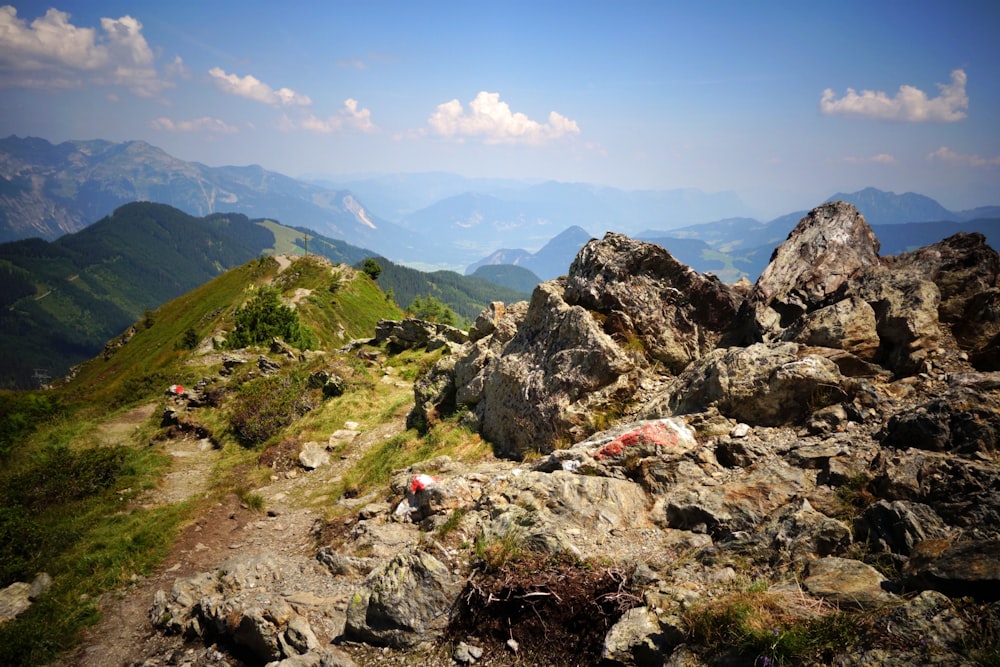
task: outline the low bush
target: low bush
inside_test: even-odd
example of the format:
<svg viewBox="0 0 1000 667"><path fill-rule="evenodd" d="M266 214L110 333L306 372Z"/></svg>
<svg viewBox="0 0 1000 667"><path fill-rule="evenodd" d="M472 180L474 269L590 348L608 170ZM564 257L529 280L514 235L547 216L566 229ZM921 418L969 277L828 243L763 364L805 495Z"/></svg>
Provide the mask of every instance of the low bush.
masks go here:
<svg viewBox="0 0 1000 667"><path fill-rule="evenodd" d="M230 425L235 435L243 446L255 447L263 444L280 433L284 428L313 408L318 403L317 390L308 390L305 379L291 376L268 376L245 383L240 389L230 415Z"/></svg>

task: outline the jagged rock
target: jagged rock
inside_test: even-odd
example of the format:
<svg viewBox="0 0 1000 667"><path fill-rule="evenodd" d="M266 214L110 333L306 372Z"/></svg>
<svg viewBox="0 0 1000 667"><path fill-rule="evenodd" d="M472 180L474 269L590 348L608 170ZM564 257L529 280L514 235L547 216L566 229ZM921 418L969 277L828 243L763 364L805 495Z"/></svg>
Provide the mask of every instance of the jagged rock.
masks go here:
<svg viewBox="0 0 1000 667"><path fill-rule="evenodd" d="M274 337L271 342L269 349L270 353L281 356L293 361L299 359L300 355L294 348L280 338Z"/></svg>
<svg viewBox="0 0 1000 667"><path fill-rule="evenodd" d="M281 369L280 363L274 361L263 355L259 355L257 363L258 368L265 376L279 372Z"/></svg>
<svg viewBox="0 0 1000 667"><path fill-rule="evenodd" d="M483 310L477 317L470 329L468 333L469 341L474 342L491 335L495 332L499 321L506 315L506 309L503 302L492 302L487 309Z"/></svg>
<svg viewBox="0 0 1000 667"><path fill-rule="evenodd" d="M786 554L791 561L804 561L842 553L852 544L852 536L850 528L842 522L815 510L807 500L803 500L800 507L788 512L782 512L777 515L773 529L768 531L771 537L771 543L777 553Z"/></svg>
<svg viewBox="0 0 1000 667"><path fill-rule="evenodd" d="M868 508L854 522L856 539L868 541L877 550L908 556L916 544L928 539L943 539L951 532L934 510L925 504L906 501L892 501L880 500Z"/></svg>
<svg viewBox="0 0 1000 667"><path fill-rule="evenodd" d="M963 541L937 540L922 541L915 546L903 570L907 586L916 590L933 589L952 597L970 596L979 600L992 601L1000 600L1000 539Z"/></svg>
<svg viewBox="0 0 1000 667"><path fill-rule="evenodd" d="M676 372L713 348L739 308L738 294L715 277L698 273L675 259L663 247L610 232L603 239L589 241L579 253L570 267L565 284L565 301L604 315L604 330L625 346L637 339L648 356Z"/></svg>
<svg viewBox="0 0 1000 667"><path fill-rule="evenodd" d="M759 524L771 513L803 494L806 488L806 477L801 469L794 468L777 459L765 459L721 484L717 478L695 468L687 468L686 483L657 496L653 512L654 519L671 528L707 533L716 538L722 538L738 532L750 530ZM700 478L706 483L698 483Z"/></svg>
<svg viewBox="0 0 1000 667"><path fill-rule="evenodd" d="M431 351L449 343L462 344L468 340L468 334L453 326L412 318L407 318L401 321L380 320L376 327L375 344L385 344L388 351L394 354L410 349L422 348Z"/></svg>
<svg viewBox="0 0 1000 667"><path fill-rule="evenodd" d="M318 594L321 589L320 583L330 578L317 561L266 554L244 554L229 559L220 564L215 572L204 572L175 581L169 592L158 590L148 614L153 626L168 632L181 634L188 638L215 639L219 638L248 652L261 662L277 661L311 651L320 646L309 620L294 610L283 593L307 587Z"/></svg>
<svg viewBox="0 0 1000 667"><path fill-rule="evenodd" d="M676 483L681 459L699 446L693 430L681 419L670 418L626 423L601 432L567 449L556 450L532 466L536 470L546 472L566 470L586 475L596 475L636 481L649 492L656 493Z"/></svg>
<svg viewBox="0 0 1000 667"><path fill-rule="evenodd" d="M928 353L936 349L940 337L938 314L940 295L938 287L919 270L907 270L902 266L888 267L880 265L858 278L857 290L860 296L870 304L875 312L880 343L876 358L878 363L900 375L905 375L921 370Z"/></svg>
<svg viewBox="0 0 1000 667"><path fill-rule="evenodd" d="M315 442L307 442L303 446L298 456L298 460L300 465L307 470L313 470L330 463L330 456L325 446Z"/></svg>
<svg viewBox="0 0 1000 667"><path fill-rule="evenodd" d="M435 363L429 372L417 380L414 384L415 405L407 417L407 427L425 430L454 412L456 408L455 367L457 358L453 355L444 358Z"/></svg>
<svg viewBox="0 0 1000 667"><path fill-rule="evenodd" d="M570 305L564 298L564 285L560 279L539 284L535 290L526 316L515 336L491 365L483 387L483 397L475 409L484 436L494 444L498 455L520 459L528 449L551 451L557 441L579 431L581 416L604 408L612 401L632 394L628 373L635 368L635 363L602 329L600 322L583 307Z"/></svg>
<svg viewBox="0 0 1000 667"><path fill-rule="evenodd" d="M484 486L475 508L482 517L483 533L494 538L508 536L533 549L556 554L567 553L577 557L597 554L613 529L620 526L641 527L647 523L647 497L641 487L627 480L558 471L550 473L517 470L497 477Z"/></svg>
<svg viewBox="0 0 1000 667"><path fill-rule="evenodd" d="M874 361L880 345L875 311L868 303L856 296L851 296L828 306L807 313L790 325L782 334L783 339L810 346L840 349L865 361Z"/></svg>
<svg viewBox="0 0 1000 667"><path fill-rule="evenodd" d="M835 364L827 359L812 355L801 355L798 344L791 343L758 343L745 348L720 348L691 364L675 381L665 399L652 403L644 415L650 417L701 412L713 406L723 415L753 425L776 425L800 422L813 411L839 401L847 396L840 386L843 378Z"/></svg>
<svg viewBox="0 0 1000 667"><path fill-rule="evenodd" d="M659 645L661 641L661 631L656 616L645 605L627 610L606 635L602 653L602 659L612 665L662 666L664 655L663 647Z"/></svg>
<svg viewBox="0 0 1000 667"><path fill-rule="evenodd" d="M377 565L379 560L373 558L349 556L339 552L328 546L324 546L317 551L317 558L334 576L368 575Z"/></svg>
<svg viewBox="0 0 1000 667"><path fill-rule="evenodd" d="M866 609L879 606L891 600L891 596L882 586L888 582L877 570L857 560L836 557L832 556L810 561L802 584L804 589L813 595L846 608Z"/></svg>
<svg viewBox="0 0 1000 667"><path fill-rule="evenodd" d="M891 268L903 267L934 282L940 291L939 317L942 322L952 325L954 334L961 348L968 351L975 365L982 370L996 370L989 365L998 360L985 352L1000 333L1000 311L997 307L997 289L1000 285L1000 255L986 243L984 235L977 233L958 233L944 240L911 253L900 255L889 264Z"/></svg>
<svg viewBox="0 0 1000 667"><path fill-rule="evenodd" d="M472 664L478 661L483 656L483 649L465 642L459 642L454 651L452 657L454 661L460 664Z"/></svg>
<svg viewBox="0 0 1000 667"><path fill-rule="evenodd" d="M378 645L403 648L432 639L446 626L448 613L461 589L462 582L441 562L426 552L415 550L408 550L399 554L383 567L370 573L360 590L355 593L348 606L345 634Z"/></svg>
<svg viewBox="0 0 1000 667"><path fill-rule="evenodd" d="M959 342L968 352L971 362L977 369L985 371L1000 371L1000 288L992 288L972 297L968 302L964 316L954 324L953 330Z"/></svg>
<svg viewBox="0 0 1000 667"><path fill-rule="evenodd" d="M1000 495L996 491L1000 486L1000 469L994 464L972 461L946 454L913 449L904 451L884 450L872 461L871 470L874 476L872 486L877 496L886 500L907 500L928 505L950 526L961 528L970 539L1000 539Z"/></svg>
<svg viewBox="0 0 1000 667"><path fill-rule="evenodd" d="M843 202L831 202L811 210L790 233L787 240L776 248L769 264L762 273L741 309L734 333L736 339L745 343L776 338L803 316L836 303L844 298L851 279L878 263L879 242L863 217L853 205Z"/></svg>
<svg viewBox="0 0 1000 667"><path fill-rule="evenodd" d="M981 454L987 456L1000 450L1000 405L989 396L969 388L956 388L928 402L895 415L889 421L882 444L889 447L902 448L911 447L933 451L944 451L962 454Z"/></svg>

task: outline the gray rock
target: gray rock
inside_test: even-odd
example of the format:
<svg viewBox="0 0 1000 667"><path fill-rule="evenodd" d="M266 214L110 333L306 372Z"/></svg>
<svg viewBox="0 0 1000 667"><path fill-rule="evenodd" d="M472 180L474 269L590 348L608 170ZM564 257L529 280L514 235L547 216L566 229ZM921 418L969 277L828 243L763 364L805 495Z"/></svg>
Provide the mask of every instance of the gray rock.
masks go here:
<svg viewBox="0 0 1000 667"><path fill-rule="evenodd" d="M953 597L969 596L979 600L992 601L1000 600L1000 539L954 542L947 540L927 540L916 545L912 551L903 571L907 586L918 590L934 589Z"/></svg>
<svg viewBox="0 0 1000 667"><path fill-rule="evenodd" d="M761 274L741 310L736 330L744 343L775 339L802 317L834 302L845 293L850 280L859 273L878 264L879 242L864 218L853 205L842 202L830 202L814 209L801 219L786 241L776 248L769 264Z"/></svg>
<svg viewBox="0 0 1000 667"><path fill-rule="evenodd" d="M347 611L346 634L370 643L397 648L404 648L436 638L447 624L448 614L461 588L461 581L443 564L428 553L417 550L407 550L394 558L382 568L372 572L351 599Z"/></svg>
<svg viewBox="0 0 1000 667"><path fill-rule="evenodd" d="M759 343L745 348L721 348L692 363L675 381L664 401L652 403L644 416L661 416L699 412L714 406L725 416L753 425L776 425L800 422L813 411L843 399L846 393L839 387L843 379L836 365L827 359L812 355L800 355L798 345L793 343Z"/></svg>
<svg viewBox="0 0 1000 667"><path fill-rule="evenodd" d="M1000 450L1000 403L988 395L969 388L962 387L950 390L941 396L908 410L896 414L889 420L882 445L902 449L911 447L934 451L945 451L969 455L974 454L992 455Z"/></svg>
<svg viewBox="0 0 1000 667"><path fill-rule="evenodd" d="M701 274L673 258L663 247L610 232L601 239L588 242L574 260L567 273L565 298L567 302L604 315L604 330L624 346L640 346L644 354L676 372L715 347L724 329L736 314L739 304L736 293L713 276Z"/></svg>
<svg viewBox="0 0 1000 667"><path fill-rule="evenodd" d="M307 442L303 446L298 456L298 460L300 465L307 470L312 470L330 464L330 456L325 446L315 442Z"/></svg>
<svg viewBox="0 0 1000 667"><path fill-rule="evenodd" d="M31 605L30 592L31 594L31 584L27 582L15 582L0 591L0 623L8 621L16 617L26 611Z"/></svg>
<svg viewBox="0 0 1000 667"><path fill-rule="evenodd" d="M616 665L662 666L665 652L658 644L661 640L660 628L655 615L648 608L641 606L627 610L606 635L602 652L602 659Z"/></svg>
<svg viewBox="0 0 1000 667"><path fill-rule="evenodd" d="M888 582L877 570L857 560L834 557L827 557L809 562L805 578L802 583L803 588L813 595L845 608L869 609L887 603L892 597L882 586Z"/></svg>
<svg viewBox="0 0 1000 667"><path fill-rule="evenodd" d="M738 532L750 530L762 522L771 513L803 495L807 482L802 470L792 467L777 459L766 459L721 484L714 478L702 474L700 481L695 473L687 475L687 482L658 496L653 511L656 520L671 528L711 534L715 538L722 538Z"/></svg>
<svg viewBox="0 0 1000 667"><path fill-rule="evenodd" d="M875 550L908 556L916 544L928 539L942 539L947 537L951 532L934 510L925 504L906 501L892 501L880 500L868 508L854 522L855 536L860 541L868 541Z"/></svg>

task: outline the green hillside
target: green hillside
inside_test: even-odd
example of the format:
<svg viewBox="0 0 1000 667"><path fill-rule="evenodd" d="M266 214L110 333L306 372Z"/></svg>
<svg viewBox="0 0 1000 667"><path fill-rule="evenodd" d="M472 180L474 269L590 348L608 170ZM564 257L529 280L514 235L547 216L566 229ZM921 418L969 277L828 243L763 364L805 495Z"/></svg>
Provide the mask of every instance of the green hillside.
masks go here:
<svg viewBox="0 0 1000 667"><path fill-rule="evenodd" d="M113 214L84 229L51 242L33 238L0 245L0 387L25 388L37 386L35 368L55 378L65 374L70 367L99 353L107 341L117 336L154 308L203 284L228 269L269 253L303 254L306 237L310 251L336 262L353 263L373 253L268 220L252 221L241 214L214 214L198 219L164 204L137 202L120 207Z"/></svg>
<svg viewBox="0 0 1000 667"><path fill-rule="evenodd" d="M418 297L432 296L449 307L460 317L466 320L473 320L491 301L501 301L508 303L529 300L531 294L501 286L482 278L471 276L464 276L452 271L423 272L396 264L379 256L376 260L383 269L377 280L379 285L387 294L391 294L396 302L406 308Z"/></svg>
<svg viewBox="0 0 1000 667"><path fill-rule="evenodd" d="M372 337L377 320L403 315L367 274L311 254L307 257L257 257L146 313L131 336L121 338L103 354L80 365L73 377L45 391L0 391L0 588L46 571L54 585L16 620L0 624L0 665L64 664L58 658L78 642L82 629L98 621L101 595L125 588L161 564L182 526L227 498L257 509L264 500L248 490L273 471L262 461L290 440L317 438L350 417L369 426L409 408L413 389L404 383L380 383L381 367L370 368L355 355L337 352L351 339ZM213 442L213 465L206 475L207 490L180 502L150 502L171 471L172 459L164 442L185 436L160 418L173 402L164 392L172 383L190 387L208 377L207 403L195 414L185 413L183 429L196 420L199 435ZM311 337L313 349L289 355L269 352L269 345L233 350L227 344L246 305L272 289ZM416 443L395 438L387 465L407 465L426 452ZM308 379L317 374L336 374L344 383L344 396L332 397ZM430 363L417 354L396 357L392 364L411 378ZM224 354L245 360L233 373L223 371ZM375 482L354 472L350 488L362 488ZM267 356L277 371L259 372L257 358ZM345 493L347 480L332 493Z"/></svg>

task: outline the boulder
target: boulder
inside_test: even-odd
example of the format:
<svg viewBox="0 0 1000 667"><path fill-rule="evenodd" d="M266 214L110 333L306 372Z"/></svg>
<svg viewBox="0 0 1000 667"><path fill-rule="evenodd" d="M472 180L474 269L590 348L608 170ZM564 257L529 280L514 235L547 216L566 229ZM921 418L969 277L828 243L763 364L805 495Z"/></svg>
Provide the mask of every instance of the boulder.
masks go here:
<svg viewBox="0 0 1000 667"><path fill-rule="evenodd" d="M352 597L348 606L345 633L349 636L377 645L403 648L434 639L447 625L449 611L462 588L462 581L437 559L426 552L411 549L400 553L383 567L370 573L359 590Z"/></svg>
<svg viewBox="0 0 1000 667"><path fill-rule="evenodd" d="M927 505L949 526L961 529L969 539L1000 539L1000 494L995 493L1000 486L1000 470L995 464L970 460L943 453L912 449L902 451L885 449L872 461L870 472L874 477L871 486L877 496L888 501L905 500Z"/></svg>
<svg viewBox="0 0 1000 667"><path fill-rule="evenodd" d="M455 365L456 357L452 355L443 358L436 362L429 372L417 380L414 384L415 405L407 417L407 427L424 431L453 413L456 407Z"/></svg>
<svg viewBox="0 0 1000 667"><path fill-rule="evenodd" d="M662 667L665 652L662 643L662 633L656 615L644 605L627 610L608 632L605 638L601 659L612 665L637 665L641 667Z"/></svg>
<svg viewBox="0 0 1000 667"><path fill-rule="evenodd" d="M853 205L843 202L830 202L814 209L801 219L785 241L775 249L770 262L760 276L743 305L731 335L745 343L780 338L784 330L804 316L831 305L845 298L851 280L871 267L878 265L879 242L864 218Z"/></svg>
<svg viewBox="0 0 1000 667"><path fill-rule="evenodd" d="M948 540L926 540L916 545L903 569L904 578L908 588L919 590L933 589L952 597L969 596L982 601L1000 601L1000 539L955 541Z"/></svg>
<svg viewBox="0 0 1000 667"><path fill-rule="evenodd" d="M989 395L970 388L957 387L949 390L941 396L892 416L887 425L885 436L882 441L883 446L905 449L910 447L934 451L943 451L967 455L979 455L987 457L1000 451L1000 404Z"/></svg>
<svg viewBox="0 0 1000 667"><path fill-rule="evenodd" d="M462 344L468 340L468 335L458 328L448 325L412 318L407 318L401 321L381 320L376 324L375 340L376 344L384 344L389 352L395 354L405 350L421 348L429 351L443 346L449 343Z"/></svg>
<svg viewBox="0 0 1000 667"><path fill-rule="evenodd" d="M330 456L325 446L315 442L307 442L303 446L299 454L298 459L300 465L307 470L312 470L330 464Z"/></svg>
<svg viewBox="0 0 1000 667"><path fill-rule="evenodd" d="M658 245L635 240L609 231L602 240L592 240L584 246L571 265L566 280L565 298L567 302L601 314L604 319L604 329L622 345L640 347L648 357L662 363L670 370L678 372L691 362L714 348L724 329L736 314L739 304L737 293L713 276L701 274L673 258L668 251Z"/></svg>
<svg viewBox="0 0 1000 667"><path fill-rule="evenodd" d="M799 345L792 343L759 343L743 348L720 348L691 364L673 383L665 400L653 401L644 416L651 417L701 412L713 406L723 415L753 425L776 425L801 422L813 411L844 399L846 395L840 387L843 378L836 364L824 357L800 353Z"/></svg>
<svg viewBox="0 0 1000 667"><path fill-rule="evenodd" d="M526 316L517 333L491 365L483 384L482 399L475 407L483 435L494 444L497 455L519 459L529 450L551 451L560 440L586 434L582 423L584 415L609 408L609 404L631 396L632 390L628 374L635 369L635 363L602 328L600 321L584 308L566 303L562 280L545 282L536 287Z"/></svg>
<svg viewBox="0 0 1000 667"><path fill-rule="evenodd" d="M915 545L925 540L945 538L951 532L934 510L927 505L903 500L895 501L880 500L868 508L854 522L855 537L860 541L868 541L874 550L909 556Z"/></svg>
<svg viewBox="0 0 1000 667"><path fill-rule="evenodd" d="M727 479L725 484L719 483L719 477L688 467L684 482L658 496L653 511L654 519L666 527L709 534L715 539L721 539L742 531L748 531L760 524L772 513L805 494L807 479L802 470L794 468L775 458L767 458Z"/></svg>
<svg viewBox="0 0 1000 667"><path fill-rule="evenodd" d="M809 562L802 586L809 593L845 608L868 609L880 606L891 600L892 596L883 588L887 581L875 568L856 560L836 557L826 557Z"/></svg>

